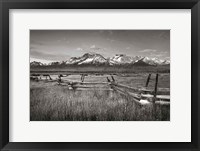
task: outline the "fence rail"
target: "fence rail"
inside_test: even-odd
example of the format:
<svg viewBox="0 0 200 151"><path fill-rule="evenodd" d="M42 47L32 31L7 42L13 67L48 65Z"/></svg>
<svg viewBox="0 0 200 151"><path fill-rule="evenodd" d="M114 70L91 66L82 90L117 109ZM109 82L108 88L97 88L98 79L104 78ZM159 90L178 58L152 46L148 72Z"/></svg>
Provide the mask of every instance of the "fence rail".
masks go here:
<svg viewBox="0 0 200 151"><path fill-rule="evenodd" d="M170 105L170 89L168 88L159 88L157 87L158 83L158 74L156 74L155 86L154 90L151 90L147 88L150 81L154 81L151 78L151 74L148 75L147 80L144 87L138 88L136 88L118 83L116 81L112 75L111 76L111 81L107 76L107 82L84 82L85 75L81 73L81 81L76 81L66 80L62 79L63 75L58 75L58 79L52 79L51 75L45 74L42 76L47 78L44 80L38 77L42 75L31 75L31 80L41 81L50 82L57 82L59 85L68 87L69 89L78 90L85 90L96 89L107 90L112 91L113 90L118 92L126 96L128 96L132 100L138 104L144 105L149 104L153 104L153 105L157 104L164 105Z"/></svg>

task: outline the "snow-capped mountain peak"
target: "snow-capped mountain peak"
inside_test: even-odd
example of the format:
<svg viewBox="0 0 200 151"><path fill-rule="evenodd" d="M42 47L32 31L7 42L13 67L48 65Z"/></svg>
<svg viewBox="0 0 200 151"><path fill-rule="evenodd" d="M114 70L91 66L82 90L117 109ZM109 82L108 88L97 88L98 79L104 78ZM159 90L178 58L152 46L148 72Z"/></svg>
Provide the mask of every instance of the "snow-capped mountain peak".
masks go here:
<svg viewBox="0 0 200 151"><path fill-rule="evenodd" d="M102 55L98 54L93 54L89 53L91 54L86 54L82 55L86 57L87 58L83 61L78 63L79 65L82 64L100 64L108 62L107 61Z"/></svg>
<svg viewBox="0 0 200 151"><path fill-rule="evenodd" d="M32 61L30 64L30 66L42 66L43 64L43 63L36 61Z"/></svg>
<svg viewBox="0 0 200 151"><path fill-rule="evenodd" d="M95 53L86 53L79 57L72 57L68 60L63 62L54 62L47 64L50 65L88 65L126 65L137 65L141 66L150 65L154 66L157 65L166 65L170 64L170 61L156 58L145 57L139 56L133 56L135 57L128 56L124 54L117 54L112 57L105 59L102 55ZM31 66L40 66L45 65L40 62L35 61L31 62Z"/></svg>
<svg viewBox="0 0 200 151"><path fill-rule="evenodd" d="M97 64L106 63L107 61L102 55L94 53L87 53L82 56L77 58L75 57L70 58L70 60L66 61L66 64L79 64L77 65L86 64Z"/></svg>
<svg viewBox="0 0 200 151"><path fill-rule="evenodd" d="M131 57L124 54L116 54L116 55L110 58L109 57L109 62L111 65L116 64L129 64L133 63L139 59L141 58L139 56Z"/></svg>
<svg viewBox="0 0 200 151"><path fill-rule="evenodd" d="M148 64L151 65L166 65L171 63L167 60L166 60L155 58L144 57L140 60L143 61L143 62Z"/></svg>

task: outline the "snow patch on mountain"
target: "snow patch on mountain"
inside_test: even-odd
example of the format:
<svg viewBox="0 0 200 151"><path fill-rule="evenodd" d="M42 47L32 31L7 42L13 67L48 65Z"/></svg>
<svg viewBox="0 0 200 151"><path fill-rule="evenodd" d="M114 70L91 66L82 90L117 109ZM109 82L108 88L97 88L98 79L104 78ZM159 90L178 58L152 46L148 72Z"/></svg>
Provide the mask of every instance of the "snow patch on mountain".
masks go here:
<svg viewBox="0 0 200 151"><path fill-rule="evenodd" d="M43 63L36 61L32 61L30 64L30 66L42 66L43 64Z"/></svg>
<svg viewBox="0 0 200 151"><path fill-rule="evenodd" d="M66 61L66 64L79 64L77 65L86 64L100 64L105 63L107 62L107 58L106 60L102 55L94 53L87 53L82 56L77 58L76 57L72 57L70 60Z"/></svg>
<svg viewBox="0 0 200 151"><path fill-rule="evenodd" d="M134 63L140 59L141 59L141 56L139 56L131 57L124 54L118 54L113 57L109 58L109 62L111 65L118 64L130 64Z"/></svg>
<svg viewBox="0 0 200 151"><path fill-rule="evenodd" d="M104 57L99 54L89 54L85 55L87 56L85 60L77 64L80 64L78 65L85 64L102 64L107 62L107 61Z"/></svg>

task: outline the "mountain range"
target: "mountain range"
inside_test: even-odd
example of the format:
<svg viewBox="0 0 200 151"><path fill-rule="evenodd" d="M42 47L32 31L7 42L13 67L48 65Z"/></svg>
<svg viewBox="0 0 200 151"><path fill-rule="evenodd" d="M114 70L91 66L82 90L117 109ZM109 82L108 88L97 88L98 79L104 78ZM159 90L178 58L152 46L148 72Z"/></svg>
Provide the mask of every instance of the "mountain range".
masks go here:
<svg viewBox="0 0 200 151"><path fill-rule="evenodd" d="M35 61L32 61L30 64L31 67L42 66L46 66L65 65L75 65L79 66L84 65L96 65L94 66L103 65L115 66L118 65L129 65L146 66L150 66L165 65L169 65L170 63L170 61L156 58L152 58L139 56L133 56L135 57L128 56L124 54L116 54L115 56L108 58L106 58L99 54L95 53L85 53L83 56L79 57L71 57L69 60L60 62L52 62L48 64L43 63Z"/></svg>

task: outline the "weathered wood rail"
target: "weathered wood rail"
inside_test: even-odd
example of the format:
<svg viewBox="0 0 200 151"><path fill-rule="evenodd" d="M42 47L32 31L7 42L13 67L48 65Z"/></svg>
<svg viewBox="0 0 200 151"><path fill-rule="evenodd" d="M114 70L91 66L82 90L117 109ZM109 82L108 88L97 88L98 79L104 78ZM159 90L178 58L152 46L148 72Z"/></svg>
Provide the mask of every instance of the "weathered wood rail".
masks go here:
<svg viewBox="0 0 200 151"><path fill-rule="evenodd" d="M139 93L141 96L141 98L151 98L155 97L151 94L154 94L154 91L145 89L139 89L127 86L120 84L114 83L109 84L112 86L110 87L114 87L112 88L116 87L124 89L124 91L128 91L130 90L132 92ZM168 101L170 100L170 96L168 95L156 95L156 99L157 98L161 100L168 100ZM164 91L160 91L160 93L158 92L156 93L160 94Z"/></svg>
<svg viewBox="0 0 200 151"><path fill-rule="evenodd" d="M148 75L147 80L144 87L138 88L136 88L118 83L116 81L113 76L112 74L110 80L107 76L107 82L84 82L85 76L89 76L86 74L81 74L81 81L74 81L63 79L62 78L62 77L66 77L69 75L65 75L59 74L57 79L52 79L52 77L48 74L42 74L44 75L36 74L32 74L31 76L31 80L42 81L41 76L46 77L45 82L57 82L59 85L68 87L69 89L76 90L83 90L96 89L107 90L112 91L113 90L118 92L130 98L135 102L138 104L144 105L149 104L153 104L170 105L170 89L168 88L159 88L157 87L158 81L158 74L156 74L155 86L154 90L151 90L147 88L150 81L152 81L151 76L151 74Z"/></svg>

